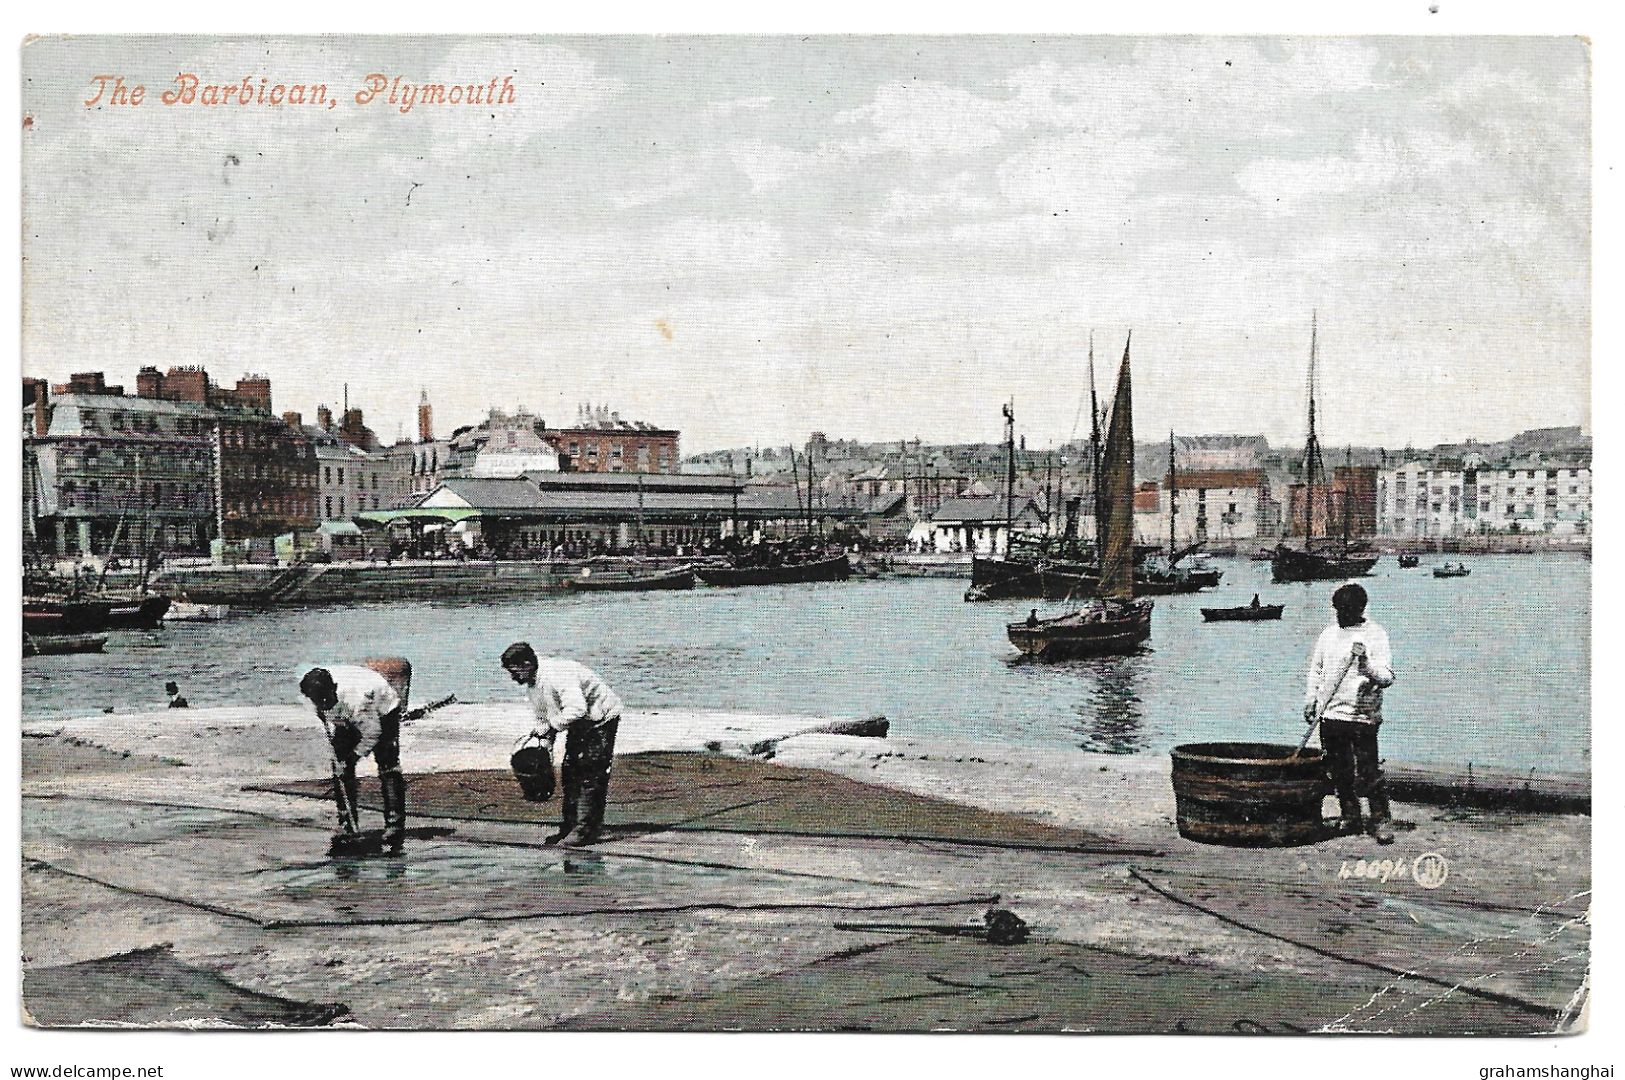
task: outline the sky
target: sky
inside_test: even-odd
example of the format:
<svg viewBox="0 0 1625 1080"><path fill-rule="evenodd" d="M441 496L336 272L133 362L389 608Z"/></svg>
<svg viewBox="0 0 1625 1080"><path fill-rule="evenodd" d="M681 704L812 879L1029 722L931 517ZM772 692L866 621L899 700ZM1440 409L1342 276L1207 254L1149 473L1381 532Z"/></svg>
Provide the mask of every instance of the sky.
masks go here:
<svg viewBox="0 0 1625 1080"><path fill-rule="evenodd" d="M63 382L71 371L100 370L132 387L139 366L200 363L227 384L249 370L272 377L277 410L356 403L385 440L414 432L417 397L427 390L440 432L522 404L559 425L585 401L683 432L684 451L803 442L811 430L860 439L997 440L1006 399L1029 446L1053 445L1079 433L1091 333L1104 393L1132 328L1137 432L1262 433L1276 444L1302 441L1311 315L1318 316L1324 442L1400 447L1590 421L1590 55L1579 38L789 37L38 39L23 49L23 372ZM179 71L212 83L327 84L335 107L163 106ZM373 71L415 83L513 81L513 104L411 108L354 101ZM148 87L142 106L89 105L101 73Z"/></svg>

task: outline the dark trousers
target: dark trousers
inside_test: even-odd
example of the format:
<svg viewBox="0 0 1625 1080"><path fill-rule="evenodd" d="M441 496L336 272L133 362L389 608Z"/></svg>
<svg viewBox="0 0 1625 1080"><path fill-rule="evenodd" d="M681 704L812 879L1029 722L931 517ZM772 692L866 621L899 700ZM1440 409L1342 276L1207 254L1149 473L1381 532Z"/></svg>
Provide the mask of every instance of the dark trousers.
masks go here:
<svg viewBox="0 0 1625 1080"><path fill-rule="evenodd" d="M567 832L579 826L584 832L595 834L600 830L605 814L614 747L619 721L618 717L596 726L581 725L567 729L565 747L560 769L562 793L562 815L560 831Z"/></svg>
<svg viewBox="0 0 1625 1080"><path fill-rule="evenodd" d="M1359 798L1363 795L1367 798L1372 820L1387 820L1391 813L1383 774L1380 767L1378 745L1378 724L1326 719L1321 722L1321 742L1326 755L1328 769L1345 819L1358 820L1361 815Z"/></svg>
<svg viewBox="0 0 1625 1080"><path fill-rule="evenodd" d="M378 768L385 821L386 838L393 839L405 832L405 781L400 769L400 709L381 717L379 738L370 753ZM347 806L359 818L356 744L359 737L347 726L340 726L333 741L333 751L343 767L337 782L343 787L336 794L340 824L347 830L353 825L359 829L359 820L352 822L348 820Z"/></svg>

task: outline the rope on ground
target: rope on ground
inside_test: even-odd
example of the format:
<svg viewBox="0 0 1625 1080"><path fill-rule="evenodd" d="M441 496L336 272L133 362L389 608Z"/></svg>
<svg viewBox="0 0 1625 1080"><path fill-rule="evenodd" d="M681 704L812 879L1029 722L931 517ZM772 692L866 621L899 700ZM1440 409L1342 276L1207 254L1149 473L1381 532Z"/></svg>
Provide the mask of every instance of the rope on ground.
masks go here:
<svg viewBox="0 0 1625 1080"><path fill-rule="evenodd" d="M242 921L267 929L271 924L246 914L199 901L194 901L113 883L93 876L69 870L36 857L25 857L25 866L33 869L50 871L63 876L95 884L119 893L186 907L222 917Z"/></svg>
<svg viewBox="0 0 1625 1080"><path fill-rule="evenodd" d="M1441 978L1335 952L1310 942L1303 941L1260 927L1249 924L1180 894L1156 882L1131 865L1128 869L1132 877L1170 901L1195 910L1239 929L1304 949L1328 959L1376 971L1402 980L1411 979L1543 1017L1558 1017L1559 1010L1508 994L1476 988Z"/></svg>
<svg viewBox="0 0 1625 1080"><path fill-rule="evenodd" d="M345 920L279 920L260 924L267 930L376 926L448 925L472 922L514 922L556 918L574 918L597 915L629 915L674 914L711 910L731 912L816 911L893 911L995 904L1001 899L998 894L957 899L876 904L844 904L824 902L797 902L754 904L722 902L701 902L677 905L639 906L619 906L562 911L499 914L477 913L436 918L365 918Z"/></svg>

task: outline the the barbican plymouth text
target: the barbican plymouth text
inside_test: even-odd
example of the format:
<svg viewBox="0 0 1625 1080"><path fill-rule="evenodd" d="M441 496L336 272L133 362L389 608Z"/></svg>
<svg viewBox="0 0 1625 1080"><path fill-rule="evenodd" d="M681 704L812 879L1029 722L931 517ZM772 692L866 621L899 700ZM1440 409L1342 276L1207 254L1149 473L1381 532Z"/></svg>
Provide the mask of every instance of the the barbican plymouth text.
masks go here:
<svg viewBox="0 0 1625 1080"><path fill-rule="evenodd" d="M171 86L156 95L162 106L314 107L334 109L343 95L333 94L327 83L279 82L263 77L245 76L239 81L217 83L205 82L195 73L179 73ZM499 106L515 104L517 96L511 75L478 83L415 82L381 73L369 73L353 96L354 105L392 107L404 115L419 106ZM149 101L146 85L128 83L123 75L99 74L91 76L91 96L82 103L87 107L140 107Z"/></svg>

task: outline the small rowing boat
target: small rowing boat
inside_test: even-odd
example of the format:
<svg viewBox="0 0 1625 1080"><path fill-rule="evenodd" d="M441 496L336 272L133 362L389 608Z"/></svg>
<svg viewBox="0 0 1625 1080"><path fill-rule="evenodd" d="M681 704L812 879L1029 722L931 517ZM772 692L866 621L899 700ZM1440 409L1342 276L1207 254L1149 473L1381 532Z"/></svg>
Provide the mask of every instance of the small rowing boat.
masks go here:
<svg viewBox="0 0 1625 1080"><path fill-rule="evenodd" d="M26 657L41 655L60 655L80 653L102 652L107 639L106 635L94 634L34 635L24 633L22 655Z"/></svg>
<svg viewBox="0 0 1625 1080"><path fill-rule="evenodd" d="M624 592L684 590L694 588L696 577L694 571L687 566L669 572L657 574L593 574L586 569L577 577L566 579L565 586L572 591L593 592Z"/></svg>
<svg viewBox="0 0 1625 1080"><path fill-rule="evenodd" d="M1453 566L1447 563L1442 566L1434 568L1432 572L1435 578L1452 578L1468 576L1471 572L1464 564L1458 563Z"/></svg>
<svg viewBox="0 0 1625 1080"><path fill-rule="evenodd" d="M1253 621L1269 621L1281 619L1285 605L1271 605L1255 604L1244 606L1225 608L1200 608L1205 622Z"/></svg>
<svg viewBox="0 0 1625 1080"><path fill-rule="evenodd" d="M163 616L164 621L211 622L220 621L226 618L230 609L227 604L203 604L182 600L174 600Z"/></svg>

